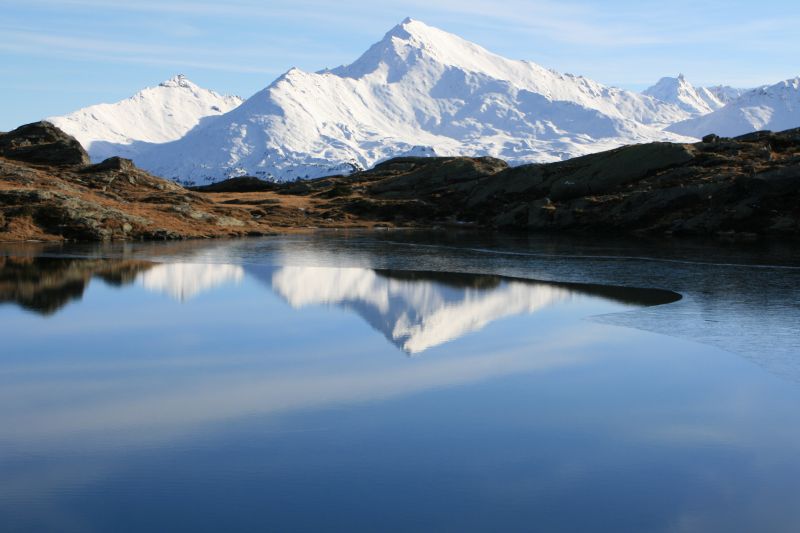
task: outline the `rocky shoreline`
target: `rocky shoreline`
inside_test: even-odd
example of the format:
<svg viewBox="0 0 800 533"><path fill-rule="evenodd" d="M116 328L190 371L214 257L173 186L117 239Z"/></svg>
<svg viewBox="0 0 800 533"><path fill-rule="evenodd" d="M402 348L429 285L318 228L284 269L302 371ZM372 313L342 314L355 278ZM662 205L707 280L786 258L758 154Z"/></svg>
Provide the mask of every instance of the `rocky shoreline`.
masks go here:
<svg viewBox="0 0 800 533"><path fill-rule="evenodd" d="M352 175L276 184L251 178L237 178L190 190L136 168L130 160L112 158L93 166L78 142L47 122L39 122L0 135L0 241L43 240L71 240L94 241L255 236L317 228L456 226L529 231L587 232L619 235L632 233L721 237L726 239L793 238L800 236L800 128L779 133L758 132L728 140L711 135L694 144L653 143L629 146L556 163L512 167L495 158L396 158Z"/></svg>

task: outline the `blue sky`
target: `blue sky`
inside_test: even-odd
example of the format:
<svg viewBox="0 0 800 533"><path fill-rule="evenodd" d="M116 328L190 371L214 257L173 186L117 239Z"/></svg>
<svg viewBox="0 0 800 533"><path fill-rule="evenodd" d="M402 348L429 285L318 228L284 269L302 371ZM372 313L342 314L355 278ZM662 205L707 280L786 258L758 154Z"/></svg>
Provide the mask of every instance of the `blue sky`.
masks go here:
<svg viewBox="0 0 800 533"><path fill-rule="evenodd" d="M405 0L401 2L271 0L185 1L153 0L0 0L0 130L95 103L116 101L181 72L200 85L222 92L249 96L293 66L312 71L351 62L407 15L457 34L505 56L534 61L559 71L585 75L604 83L640 90L664 75L685 74L692 83L749 86L771 83L800 74L800 4L797 0L751 1L641 0L577 1Z"/></svg>

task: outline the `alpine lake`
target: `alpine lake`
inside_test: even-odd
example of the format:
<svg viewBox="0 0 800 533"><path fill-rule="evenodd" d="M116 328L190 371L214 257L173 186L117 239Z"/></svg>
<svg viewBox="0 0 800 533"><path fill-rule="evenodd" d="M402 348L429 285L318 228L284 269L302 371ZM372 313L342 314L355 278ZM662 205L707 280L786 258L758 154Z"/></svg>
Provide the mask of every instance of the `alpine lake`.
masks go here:
<svg viewBox="0 0 800 533"><path fill-rule="evenodd" d="M787 532L800 532L800 248L790 244L730 244L669 240L615 240L459 232L335 231L244 240L92 245L0 245L0 530L5 532L298 531Z"/></svg>

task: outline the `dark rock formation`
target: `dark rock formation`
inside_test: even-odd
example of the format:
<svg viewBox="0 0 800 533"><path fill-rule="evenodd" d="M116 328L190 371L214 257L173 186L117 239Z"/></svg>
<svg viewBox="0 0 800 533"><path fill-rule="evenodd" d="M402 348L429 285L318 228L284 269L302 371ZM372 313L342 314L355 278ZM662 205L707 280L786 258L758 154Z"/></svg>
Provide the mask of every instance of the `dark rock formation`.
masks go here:
<svg viewBox="0 0 800 533"><path fill-rule="evenodd" d="M132 160L115 156L106 159L100 163L88 166L80 171L86 173L109 171L134 171L136 168Z"/></svg>
<svg viewBox="0 0 800 533"><path fill-rule="evenodd" d="M105 240L114 239L155 239L255 235L300 228L397 226L424 227L451 225L522 230L687 235L717 235L727 239L752 239L761 236L800 237L800 128L779 133L757 132L731 139L712 135L695 144L654 143L629 146L556 163L510 167L503 161L488 157L396 158L355 174L288 183L271 183L247 176L190 190L142 171L127 159L113 158L92 166L75 140L46 123L36 123L0 136L0 240L45 239Z"/></svg>
<svg viewBox="0 0 800 533"><path fill-rule="evenodd" d="M135 167L130 160L113 157L93 166L78 142L49 123L40 122L21 127L0 136L0 240L60 240L173 239L191 237L235 236L268 233L270 228L254 219L248 210L232 206L216 205L205 197L186 190L174 182L155 177Z"/></svg>
<svg viewBox="0 0 800 533"><path fill-rule="evenodd" d="M200 192L260 192L273 190L276 188L274 183L250 176L243 176L229 179L203 186L189 187L189 190Z"/></svg>
<svg viewBox="0 0 800 533"><path fill-rule="evenodd" d="M636 232L718 236L749 239L761 235L800 236L800 128L779 133L757 132L731 139L712 136L697 144L654 143L628 146L561 162L508 168L504 162L489 158L399 158L382 163L373 169L348 176L325 178L304 182L302 194L326 201L318 206L327 217L336 218L347 214L387 223L468 224L485 227L531 230L568 230L622 234ZM297 184L281 185L276 192L297 194Z"/></svg>
<svg viewBox="0 0 800 533"><path fill-rule="evenodd" d="M42 121L22 126L8 133L0 135L0 156L10 159L36 164L51 165L86 165L90 163L88 154L76 139L68 135L50 123Z"/></svg>

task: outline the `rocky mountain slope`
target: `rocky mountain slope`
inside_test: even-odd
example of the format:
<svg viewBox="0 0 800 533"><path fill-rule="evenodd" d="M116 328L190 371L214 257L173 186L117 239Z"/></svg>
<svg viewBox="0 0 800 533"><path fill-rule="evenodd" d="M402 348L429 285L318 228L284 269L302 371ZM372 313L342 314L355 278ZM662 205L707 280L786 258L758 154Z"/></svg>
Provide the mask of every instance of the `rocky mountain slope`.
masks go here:
<svg viewBox="0 0 800 533"><path fill-rule="evenodd" d="M652 143L627 146L562 162L511 167L496 157L405 157L388 160L367 171L291 183L272 183L251 178L236 178L192 191L136 168L129 160L113 158L93 166L78 142L48 123L35 123L0 136L0 240L51 239L101 240L116 239L161 239L253 235L310 228L459 226L544 231L575 231L625 234L634 232L679 235L717 235L725 238L800 237L800 128L779 133L761 132L731 139L711 136L696 144Z"/></svg>
<svg viewBox="0 0 800 533"><path fill-rule="evenodd" d="M114 157L92 166L88 155L77 141L49 123L41 122L23 126L7 134L0 134L0 240L54 240L163 239L189 237L231 236L264 233L268 230L248 213L234 206L216 205L201 195L189 192L174 182L155 177L135 167L129 160Z"/></svg>
<svg viewBox="0 0 800 533"><path fill-rule="evenodd" d="M351 65L315 73L292 69L235 109L213 121L202 124L177 141L159 145L133 158L140 166L166 178L189 179L200 184L237 175L248 175L277 180L316 177L364 169L390 157L426 155L487 155L506 159L512 164L557 161L626 144L656 140L686 140L676 135L660 131L667 125L692 116L687 111L645 95L606 86L583 77L557 73L533 63L506 59L456 36L409 18L389 32Z"/></svg>
<svg viewBox="0 0 800 533"><path fill-rule="evenodd" d="M162 143L179 139L206 118L220 115L233 109L244 101L240 97L224 95L199 87L182 75L178 75L154 87L149 87L122 101L110 104L99 104L84 108L64 116L52 117L45 119L77 139L85 147L93 161L100 161L110 156L135 157L151 143Z"/></svg>
<svg viewBox="0 0 800 533"><path fill-rule="evenodd" d="M779 133L756 133L733 139L710 137L696 144L653 143L629 146L556 163L511 167L495 158L400 158L381 163L372 170L351 175L276 186L275 192L284 195L303 195L313 201L306 210L307 217L344 221L353 216L392 225L447 224L543 231L583 231L621 234L635 232L680 235L714 235L726 238L755 238L761 235L800 237L800 128Z"/></svg>
<svg viewBox="0 0 800 533"><path fill-rule="evenodd" d="M723 136L735 136L758 130L766 130L779 131L800 126L800 76L776 84L747 91L724 107L712 113L680 122L668 127L668 131L694 137L700 137L712 133Z"/></svg>

